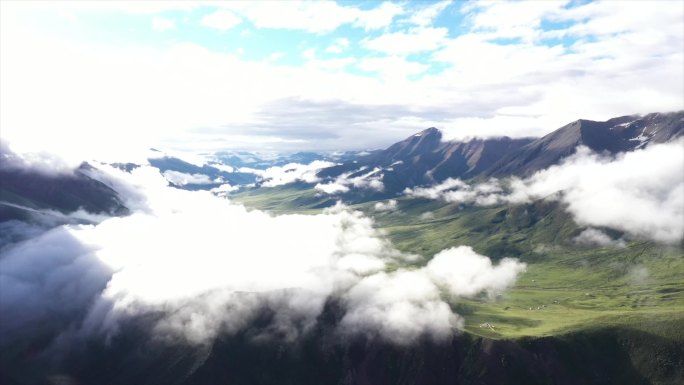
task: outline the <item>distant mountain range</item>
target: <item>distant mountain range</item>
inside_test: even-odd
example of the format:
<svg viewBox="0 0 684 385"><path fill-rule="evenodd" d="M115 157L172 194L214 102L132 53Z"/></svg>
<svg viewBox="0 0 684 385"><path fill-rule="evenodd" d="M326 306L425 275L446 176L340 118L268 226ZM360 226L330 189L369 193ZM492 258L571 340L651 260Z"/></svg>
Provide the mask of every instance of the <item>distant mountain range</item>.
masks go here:
<svg viewBox="0 0 684 385"><path fill-rule="evenodd" d="M684 111L670 113L654 113L643 116L624 116L601 122L580 119L562 127L540 138L513 139L508 137L473 139L465 141L445 141L442 132L436 128L429 128L392 145L386 149L339 165L321 170L318 174L322 178L331 180L347 172L353 177L375 168L382 170L382 181L385 187L385 193L399 192L408 187L438 183L448 178L470 179L480 177L528 176L558 163L564 158L573 154L581 144L596 152L613 154L643 148L650 144L667 142L684 135Z"/></svg>
<svg viewBox="0 0 684 385"><path fill-rule="evenodd" d="M316 160L321 160L335 162L346 162L355 160L360 156L368 155L380 151L378 150L361 150L357 151L344 151L328 153L312 152L299 152L288 154L265 154L256 152L240 151L223 151L213 154L214 161L210 162L209 165L229 165L235 168L239 168L243 167L262 170L272 167L283 166L291 163L308 164Z"/></svg>
<svg viewBox="0 0 684 385"><path fill-rule="evenodd" d="M440 182L450 177L468 179L479 175L487 170L505 155L512 153L531 143L533 138L513 139L508 137L485 139L475 139L464 142L454 141L443 141L442 132L435 128L429 128L378 152L334 167L323 169L318 175L325 178L336 177L344 173L352 172L351 177L357 176L354 170L379 168L383 170L383 183L387 191L400 191L407 187Z"/></svg>

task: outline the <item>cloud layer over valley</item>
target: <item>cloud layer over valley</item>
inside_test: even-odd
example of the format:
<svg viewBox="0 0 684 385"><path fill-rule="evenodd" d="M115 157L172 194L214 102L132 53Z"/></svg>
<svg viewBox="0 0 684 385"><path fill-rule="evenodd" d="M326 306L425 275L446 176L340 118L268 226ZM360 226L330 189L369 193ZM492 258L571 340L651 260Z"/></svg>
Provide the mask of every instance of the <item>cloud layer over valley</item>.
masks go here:
<svg viewBox="0 0 684 385"><path fill-rule="evenodd" d="M338 333L361 333L380 336L403 345L427 334L437 338L450 336L463 321L449 309L448 298L497 294L513 284L525 265L509 258L496 264L465 246L444 250L425 266L417 264L418 257L397 251L373 226L373 220L340 204L317 215L273 215L229 202L206 191L188 191L172 188L157 169L143 165L128 173L102 164L89 173L119 191L133 214L123 217L112 217L95 224L59 226L33 238L1 249L0 263L0 330L5 343L21 330L65 323L62 339L77 336L115 337L124 321L155 314L151 326L154 335L201 344L211 342L219 333L231 334L245 329L266 309L276 314L260 334L291 340L313 327L330 298L340 302L345 312L337 326ZM387 272L388 264L407 266Z"/></svg>

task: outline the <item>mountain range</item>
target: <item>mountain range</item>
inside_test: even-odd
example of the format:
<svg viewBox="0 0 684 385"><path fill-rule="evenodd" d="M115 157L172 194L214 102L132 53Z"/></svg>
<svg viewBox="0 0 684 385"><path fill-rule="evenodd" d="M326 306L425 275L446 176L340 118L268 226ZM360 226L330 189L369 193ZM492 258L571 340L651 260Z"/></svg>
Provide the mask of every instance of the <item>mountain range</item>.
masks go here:
<svg viewBox="0 0 684 385"><path fill-rule="evenodd" d="M332 179L350 171L350 177L360 176L368 169L381 169L386 193L402 192L407 187L435 184L450 178L469 179L481 177L497 177L514 176L525 177L559 163L564 158L573 154L579 146L585 146L598 153L614 154L646 147L650 144L668 142L684 135L684 110L673 113L654 113L643 116L636 115L619 117L602 122L581 119L568 124L540 138L524 138L514 139L505 137L451 141L445 140L441 131L433 127L415 134L378 152L332 167L321 170L318 175L325 179Z"/></svg>

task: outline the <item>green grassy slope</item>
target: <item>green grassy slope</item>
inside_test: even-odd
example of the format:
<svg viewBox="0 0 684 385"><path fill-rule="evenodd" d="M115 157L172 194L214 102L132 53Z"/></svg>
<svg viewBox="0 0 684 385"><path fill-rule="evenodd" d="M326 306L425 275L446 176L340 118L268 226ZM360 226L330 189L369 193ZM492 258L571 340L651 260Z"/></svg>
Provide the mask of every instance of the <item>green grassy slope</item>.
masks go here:
<svg viewBox="0 0 684 385"><path fill-rule="evenodd" d="M484 208L474 207L460 208L456 205L406 199L400 200L399 211L375 215L379 227L383 228L398 248L423 255L428 258L443 248L468 244L477 251L493 258L516 257L529 264L527 271L521 275L513 288L494 300L486 298L461 300L453 304L459 314L464 315L468 332L493 338L554 335L575 330L608 326L625 326L683 340L684 320L684 253L681 247L665 246L646 241L630 241L623 247L580 247L571 240L582 231L556 201L540 201L519 206ZM429 209L434 218L420 220L423 209ZM488 322L493 328L479 326ZM362 208L369 211L371 205Z"/></svg>
<svg viewBox="0 0 684 385"><path fill-rule="evenodd" d="M310 185L290 184L289 185L251 189L232 195L230 199L245 206L277 213L308 212L315 213L320 212L321 208L336 204L335 200L325 195L319 195L317 191L310 188Z"/></svg>
<svg viewBox="0 0 684 385"><path fill-rule="evenodd" d="M491 338L516 338L526 336L551 336L580 330L607 327L627 327L670 338L684 340L684 281L684 249L680 246L667 246L641 240L628 241L624 247L580 247L571 240L584 229L578 226L557 201L544 200L522 205L487 207L467 207L425 199L399 198L398 210L378 213L373 208L375 201L352 206L374 217L377 225L400 250L424 256L421 265L442 249L462 245L472 246L476 251L497 260L506 257L516 257L528 264L528 270L520 276L515 286L497 298L458 299L452 304L456 312L465 318L465 330L470 333ZM279 212L319 212L316 208L330 203L309 190L296 187L284 186L276 189L261 189L236 197L235 201L254 207ZM609 234L619 238L620 233L606 229Z"/></svg>

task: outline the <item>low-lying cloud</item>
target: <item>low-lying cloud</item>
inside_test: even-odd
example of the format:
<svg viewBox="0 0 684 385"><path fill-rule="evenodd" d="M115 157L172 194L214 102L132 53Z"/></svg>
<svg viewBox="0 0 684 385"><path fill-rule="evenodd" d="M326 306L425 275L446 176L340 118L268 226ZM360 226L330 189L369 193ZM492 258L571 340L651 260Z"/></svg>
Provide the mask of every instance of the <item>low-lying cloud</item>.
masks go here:
<svg viewBox="0 0 684 385"><path fill-rule="evenodd" d="M68 161L63 158L47 152L18 152L11 148L7 141L3 140L0 144L0 170L23 170L36 172L47 175L56 175L63 174L72 175L81 162Z"/></svg>
<svg viewBox="0 0 684 385"><path fill-rule="evenodd" d="M220 183L220 180L216 181L212 180L209 176L202 174L197 173L193 174L186 173L170 170L166 170L163 174L167 180L175 185L184 186L190 184L198 184L202 185L205 184Z"/></svg>
<svg viewBox="0 0 684 385"><path fill-rule="evenodd" d="M400 343L409 343L421 335L450 336L462 323L461 318L450 310L449 298L494 293L512 285L525 264L507 259L497 265L467 247L448 249L438 254L425 267L416 266L417 256L399 252L374 228L372 219L339 205L317 215L273 215L234 204L207 191L189 191L171 188L157 169L147 166L138 167L129 173L102 165L91 173L120 192L132 215L107 219L91 225L64 225L2 250L0 258L0 329L3 339L11 339L12 332L55 319L70 319L69 334L115 336L125 320L149 314L158 314L150 327L156 335L201 344L211 342L217 335L235 333L248 327L263 309L271 309L276 315L264 333L291 341L314 326L328 299L335 298L346 307L338 327L339 333L369 333ZM388 264L412 266L387 272Z"/></svg>
<svg viewBox="0 0 684 385"><path fill-rule="evenodd" d="M560 164L541 171L526 179L491 180L481 184L471 185L456 179L448 179L436 186L410 189L405 190L406 195L485 206L507 203L523 203L542 198L559 199L567 205L567 209L580 225L614 228L638 237L643 237L666 243L680 242L684 234L684 147L684 139L676 142L652 145L646 148L613 156L606 156L594 153L585 147L580 147L578 151Z"/></svg>
<svg viewBox="0 0 684 385"><path fill-rule="evenodd" d="M273 187L293 183L298 181L302 181L308 183L315 183L320 180L317 174L321 169L334 166L335 163L320 160L316 160L308 164L290 163L283 166L276 166L263 170L243 167L239 169L240 172L251 173L255 174L261 177L263 181L262 187Z"/></svg>
<svg viewBox="0 0 684 385"><path fill-rule="evenodd" d="M377 167L366 173L352 177L352 175L365 171L365 166L359 170L345 173L339 176L332 181L327 183L318 183L315 187L315 189L323 193L331 195L348 192L352 188L380 191L384 191L384 185L382 181L383 176L381 168Z"/></svg>
<svg viewBox="0 0 684 385"><path fill-rule="evenodd" d="M463 319L452 312L442 296L442 290L452 297L470 297L483 293L491 297L510 287L515 281L518 274L525 270L526 265L514 259L505 258L497 265L493 265L490 259L477 253L466 245L441 251L423 268L412 270L400 270L389 273L381 272L365 277L357 284L350 289L347 295L349 309L342 321L342 325L355 331L362 330L376 332L388 339L397 343L412 341L425 333L437 340L449 335L454 328L462 328Z"/></svg>
<svg viewBox="0 0 684 385"><path fill-rule="evenodd" d="M240 188L237 186L230 185L229 183L224 183L217 187L211 189L210 191L220 197L225 197L232 192L239 190Z"/></svg>
<svg viewBox="0 0 684 385"><path fill-rule="evenodd" d="M625 241L621 239L614 239L604 232L600 230L592 228L588 228L583 231L577 236L573 240L576 244L587 246L602 246L625 247L626 245Z"/></svg>
<svg viewBox="0 0 684 385"><path fill-rule="evenodd" d="M487 182L471 185L459 179L452 178L448 178L444 181L434 186L410 188L405 189L404 193L410 196L432 199L441 199L448 202L465 203L470 203L482 206L487 206L501 203L510 199L507 195L503 195L504 191L503 187L498 180L494 179Z"/></svg>
<svg viewBox="0 0 684 385"><path fill-rule="evenodd" d="M397 200L393 199L391 199L385 202L377 202L374 206L374 210L379 212L386 211L392 211L396 209L398 204Z"/></svg>

